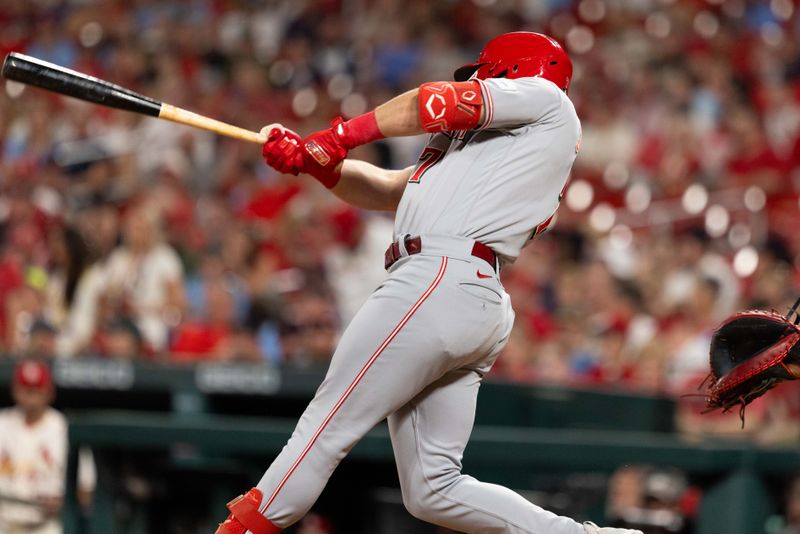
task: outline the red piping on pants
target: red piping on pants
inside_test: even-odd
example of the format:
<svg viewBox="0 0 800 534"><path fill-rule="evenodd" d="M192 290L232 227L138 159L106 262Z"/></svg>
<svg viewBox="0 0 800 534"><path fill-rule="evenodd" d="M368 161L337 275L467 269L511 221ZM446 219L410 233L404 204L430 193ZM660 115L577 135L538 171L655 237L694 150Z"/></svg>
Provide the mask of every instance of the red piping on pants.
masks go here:
<svg viewBox="0 0 800 534"><path fill-rule="evenodd" d="M448 261L447 257L443 257L438 273L432 283L385 339L365 364L352 382L331 410L305 448L281 481L273 493L259 511L264 514L290 477L308 453L327 425L338 411L375 361L402 329L422 304L434 292L444 275Z"/></svg>

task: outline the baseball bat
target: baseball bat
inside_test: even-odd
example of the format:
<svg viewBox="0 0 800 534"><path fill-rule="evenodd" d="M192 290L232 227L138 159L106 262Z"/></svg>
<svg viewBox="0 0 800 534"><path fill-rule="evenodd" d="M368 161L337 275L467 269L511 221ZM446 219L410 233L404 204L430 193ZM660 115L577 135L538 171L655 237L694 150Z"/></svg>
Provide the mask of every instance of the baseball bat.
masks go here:
<svg viewBox="0 0 800 534"><path fill-rule="evenodd" d="M163 119L210 131L222 135L255 143L263 144L267 139L260 133L248 130L156 100L115 84L32 57L20 53L12 52L7 55L2 66L2 74L5 78L90 102L113 108L129 111Z"/></svg>

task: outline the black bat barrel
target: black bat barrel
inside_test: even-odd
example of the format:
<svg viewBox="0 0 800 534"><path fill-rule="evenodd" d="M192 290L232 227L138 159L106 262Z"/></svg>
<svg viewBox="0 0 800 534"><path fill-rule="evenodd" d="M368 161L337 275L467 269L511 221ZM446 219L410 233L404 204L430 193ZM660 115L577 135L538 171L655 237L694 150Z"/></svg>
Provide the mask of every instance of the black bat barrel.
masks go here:
<svg viewBox="0 0 800 534"><path fill-rule="evenodd" d="M22 54L13 52L6 56L2 69L2 74L5 78L101 105L158 117L161 107L161 103L153 99L112 83Z"/></svg>

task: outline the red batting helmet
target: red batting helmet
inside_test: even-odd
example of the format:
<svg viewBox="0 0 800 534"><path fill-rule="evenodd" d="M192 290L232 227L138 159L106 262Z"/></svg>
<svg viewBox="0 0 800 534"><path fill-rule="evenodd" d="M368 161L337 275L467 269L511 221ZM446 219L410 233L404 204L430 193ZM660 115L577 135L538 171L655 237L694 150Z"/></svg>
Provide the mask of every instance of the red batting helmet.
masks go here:
<svg viewBox="0 0 800 534"><path fill-rule="evenodd" d="M560 44L551 37L538 33L521 31L503 34L489 41L481 52L477 62L462 67L456 70L454 76L456 81L468 80L474 73L478 79L498 78L503 77L511 79L525 77L539 77L550 80L566 92L569 87L572 75L572 62Z"/></svg>

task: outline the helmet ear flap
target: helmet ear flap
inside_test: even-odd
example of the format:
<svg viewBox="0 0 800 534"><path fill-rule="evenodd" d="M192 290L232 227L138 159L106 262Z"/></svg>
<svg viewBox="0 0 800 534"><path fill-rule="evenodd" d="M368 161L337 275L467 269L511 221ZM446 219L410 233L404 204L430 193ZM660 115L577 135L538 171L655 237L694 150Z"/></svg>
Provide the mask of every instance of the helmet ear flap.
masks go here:
<svg viewBox="0 0 800 534"><path fill-rule="evenodd" d="M478 70L485 63L479 63L473 64L465 65L457 69L454 73L454 81L466 81L470 79Z"/></svg>

